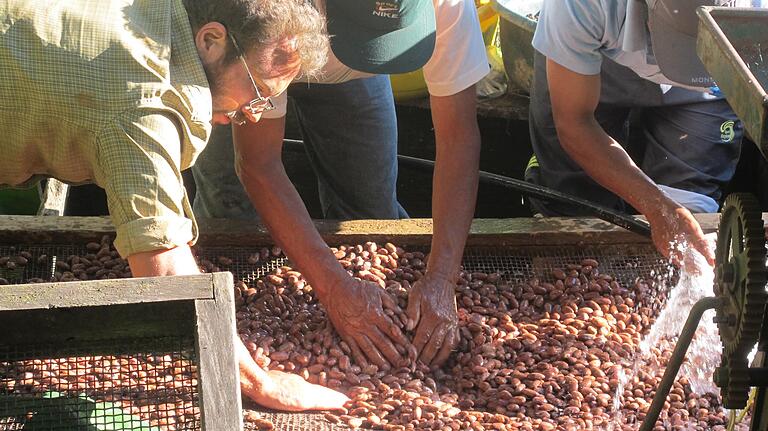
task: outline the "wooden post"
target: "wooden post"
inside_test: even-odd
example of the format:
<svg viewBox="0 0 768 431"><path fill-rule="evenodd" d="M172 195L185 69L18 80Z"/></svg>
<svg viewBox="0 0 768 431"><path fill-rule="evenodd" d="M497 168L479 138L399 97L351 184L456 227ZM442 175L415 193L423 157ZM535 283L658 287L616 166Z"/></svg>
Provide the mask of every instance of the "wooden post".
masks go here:
<svg viewBox="0 0 768 431"><path fill-rule="evenodd" d="M42 193L40 206L37 214L41 216L63 216L69 190L69 186L66 184L53 178L46 179L46 183Z"/></svg>
<svg viewBox="0 0 768 431"><path fill-rule="evenodd" d="M200 399L202 428L207 431L243 431L242 406L238 363L235 349L236 325L232 274L228 272L213 273L213 284L214 299L196 300L196 316L197 320L196 347L199 357L199 380L198 387Z"/></svg>

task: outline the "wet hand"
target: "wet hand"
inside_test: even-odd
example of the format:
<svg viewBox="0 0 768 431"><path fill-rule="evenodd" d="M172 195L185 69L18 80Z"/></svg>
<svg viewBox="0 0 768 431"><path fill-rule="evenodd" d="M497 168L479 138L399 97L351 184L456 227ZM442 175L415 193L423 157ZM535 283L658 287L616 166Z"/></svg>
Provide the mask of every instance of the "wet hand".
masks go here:
<svg viewBox="0 0 768 431"><path fill-rule="evenodd" d="M706 260L709 265L713 267L715 259L714 254L698 222L688 210L670 199L661 205L660 210L648 214L647 217L651 225L652 239L658 251L670 259L678 265L684 261L684 255L683 251L679 246L682 241L699 252Z"/></svg>
<svg viewBox="0 0 768 431"><path fill-rule="evenodd" d="M350 278L343 286L336 286L323 301L329 318L336 330L350 347L353 356L357 364L362 367L371 362L383 370L404 365L404 359L400 352L405 352L410 344L400 329L385 312L386 308L398 314L402 313L395 301L389 294L375 283Z"/></svg>
<svg viewBox="0 0 768 431"><path fill-rule="evenodd" d="M459 342L457 306L455 296L455 283L446 278L434 277L429 274L415 283L409 295L407 312L408 317L407 330L412 330L416 328L413 344L421 362L432 367L437 367L443 364Z"/></svg>

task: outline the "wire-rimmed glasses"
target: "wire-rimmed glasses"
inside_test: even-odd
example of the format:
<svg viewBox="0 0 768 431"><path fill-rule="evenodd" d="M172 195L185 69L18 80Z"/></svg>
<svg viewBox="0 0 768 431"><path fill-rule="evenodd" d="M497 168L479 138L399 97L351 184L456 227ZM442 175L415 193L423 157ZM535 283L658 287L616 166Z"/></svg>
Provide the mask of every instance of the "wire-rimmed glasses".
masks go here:
<svg viewBox="0 0 768 431"><path fill-rule="evenodd" d="M253 76L251 73L243 54L243 53L231 32L227 32L238 54L240 60L243 65L252 84L256 97L243 106L235 110L228 112L225 114L231 121L240 126L244 125L247 119L256 122L252 118L257 116L262 113L276 108L269 97L263 97L260 92Z"/></svg>

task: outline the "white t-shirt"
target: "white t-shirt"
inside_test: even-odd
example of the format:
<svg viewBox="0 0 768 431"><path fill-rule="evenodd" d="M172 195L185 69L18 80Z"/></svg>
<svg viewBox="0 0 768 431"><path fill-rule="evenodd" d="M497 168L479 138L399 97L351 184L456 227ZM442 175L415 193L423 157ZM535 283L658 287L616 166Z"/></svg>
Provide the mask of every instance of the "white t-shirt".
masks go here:
<svg viewBox="0 0 768 431"><path fill-rule="evenodd" d="M430 59L423 67L424 77L430 94L437 96L449 96L457 93L480 81L490 70L475 5L472 0L433 0L436 17L436 39L434 52ZM351 69L340 62L330 51L329 59L318 78L311 79L310 83L328 84L345 82L353 79L374 76L370 74ZM263 113L263 118L277 118L285 116L287 108L287 92L283 92L281 95L271 98L277 109ZM316 4L319 10L324 14L325 4L324 0L317 0ZM304 79L298 82L309 82Z"/></svg>

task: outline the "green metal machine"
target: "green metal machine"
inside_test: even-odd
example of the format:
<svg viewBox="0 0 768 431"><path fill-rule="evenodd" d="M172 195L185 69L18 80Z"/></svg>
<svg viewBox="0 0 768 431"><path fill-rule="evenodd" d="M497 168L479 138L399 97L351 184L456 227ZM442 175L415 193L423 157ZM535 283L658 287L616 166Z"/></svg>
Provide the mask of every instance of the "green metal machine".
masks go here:
<svg viewBox="0 0 768 431"><path fill-rule="evenodd" d="M703 63L715 80L731 106L744 124L747 132L760 149L763 155L768 159L768 97L765 92L768 87L768 30L768 9L746 8L725 8L703 7L698 10L700 20L697 44L697 52Z"/></svg>
<svg viewBox="0 0 768 431"><path fill-rule="evenodd" d="M714 296L702 299L694 305L683 328L661 383L640 429L653 430L703 313L714 308L722 346L721 362L712 379L720 389L724 407L732 411L731 430L737 416L751 416L750 431L768 431L768 316L766 312L768 271L766 267L766 233L759 204L750 194L733 194L728 197L722 209L717 239ZM742 122L751 139L756 143L764 156L768 159L768 98L765 91L768 81L768 9L702 7L697 11L700 19L697 44L697 53ZM756 347L757 354L750 364L749 355Z"/></svg>

